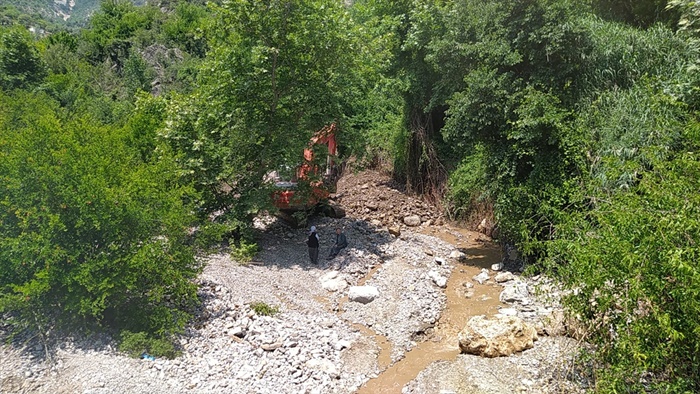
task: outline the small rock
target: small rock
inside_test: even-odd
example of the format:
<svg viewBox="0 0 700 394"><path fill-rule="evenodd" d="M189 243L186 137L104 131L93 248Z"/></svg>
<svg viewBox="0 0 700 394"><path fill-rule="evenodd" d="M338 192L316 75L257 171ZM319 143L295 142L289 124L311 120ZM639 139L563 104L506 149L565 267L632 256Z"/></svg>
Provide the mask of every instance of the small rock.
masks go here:
<svg viewBox="0 0 700 394"><path fill-rule="evenodd" d="M342 291L347 288L348 284L345 279L341 278L336 278L323 282L321 286L326 290L328 291L335 292Z"/></svg>
<svg viewBox="0 0 700 394"><path fill-rule="evenodd" d="M398 237L401 235L401 231L399 226L391 226L387 228L390 234L395 236Z"/></svg>
<svg viewBox="0 0 700 394"><path fill-rule="evenodd" d="M450 256L449 257L455 260L462 262L466 260L466 254L458 250L453 250L450 254Z"/></svg>
<svg viewBox="0 0 700 394"><path fill-rule="evenodd" d="M370 221L370 224L375 227L380 227L382 226L382 222L376 219L374 219Z"/></svg>
<svg viewBox="0 0 700 394"><path fill-rule="evenodd" d="M529 293L527 288L527 284L522 282L515 282L517 283L508 284L500 294L499 299L501 302L512 303L514 302L529 303L529 300L527 300Z"/></svg>
<svg viewBox="0 0 700 394"><path fill-rule="evenodd" d="M273 351L281 347L283 343L279 342L274 342L276 343L269 344L265 344L261 345L261 348L266 351Z"/></svg>
<svg viewBox="0 0 700 394"><path fill-rule="evenodd" d="M324 282L334 279L339 275L339 271L335 270L331 271L329 271L329 272L323 275L319 278L319 281L323 283Z"/></svg>
<svg viewBox="0 0 700 394"><path fill-rule="evenodd" d="M499 272L494 278L494 280L498 283L502 283L514 280L515 279L514 275L510 272L505 271L507 272Z"/></svg>
<svg viewBox="0 0 700 394"><path fill-rule="evenodd" d="M238 326L228 331L230 335L240 338L244 338L246 335L247 334L245 329L242 327Z"/></svg>
<svg viewBox="0 0 700 394"><path fill-rule="evenodd" d="M428 277L439 287L442 288L446 288L447 284L447 278L444 278L446 277L440 275L437 271L432 271L432 270L428 273Z"/></svg>
<svg viewBox="0 0 700 394"><path fill-rule="evenodd" d="M334 348L338 351L343 350L341 349L346 349L350 348L351 344L352 343L346 340L341 340L335 343Z"/></svg>
<svg viewBox="0 0 700 394"><path fill-rule="evenodd" d="M430 249L426 249L428 248L424 249L424 253L429 256L433 256L434 254L434 252Z"/></svg>
<svg viewBox="0 0 700 394"><path fill-rule="evenodd" d="M351 301L360 303L365 304L372 302L380 294L377 288L373 286L352 286L349 290L348 295L348 299Z"/></svg>
<svg viewBox="0 0 700 394"><path fill-rule="evenodd" d="M483 269L482 270L478 275L477 275L473 277L473 280L479 283L480 284L482 284L490 279L490 277L487 270Z"/></svg>
<svg viewBox="0 0 700 394"><path fill-rule="evenodd" d="M501 308L498 313L505 316L517 316L518 311L514 308Z"/></svg>
<svg viewBox="0 0 700 394"><path fill-rule="evenodd" d="M493 271L499 271L503 270L504 266L505 265L501 262L500 262L492 265L491 268Z"/></svg>
<svg viewBox="0 0 700 394"><path fill-rule="evenodd" d="M403 223L410 227L415 227L420 225L421 223L421 219L419 216L415 215L411 215L403 218Z"/></svg>

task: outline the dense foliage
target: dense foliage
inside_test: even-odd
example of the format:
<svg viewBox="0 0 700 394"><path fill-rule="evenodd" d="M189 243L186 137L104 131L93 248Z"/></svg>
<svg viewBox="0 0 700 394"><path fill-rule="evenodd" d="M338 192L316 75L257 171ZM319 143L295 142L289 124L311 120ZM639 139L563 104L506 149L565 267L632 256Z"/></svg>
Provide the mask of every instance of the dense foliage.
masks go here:
<svg viewBox="0 0 700 394"><path fill-rule="evenodd" d="M516 243L530 267L556 275L571 288L570 311L587 328L585 339L596 346L589 364L599 392L699 392L700 284L698 270L699 151L698 4L683 0L463 0L359 0L351 3L332 0L232 1L228 2L172 1L136 6L130 1L105 0L84 30L64 31L37 15L25 0L16 7L0 6L0 180L0 219L0 308L22 324L47 324L36 318L49 315L54 321L89 319L122 329L123 348L130 353L145 347L175 355L164 339L184 325L194 294L191 279L198 273L192 250L209 240L233 235L241 257L258 250L245 233L256 213L271 208L267 171L292 171L313 132L330 123L338 125L342 151L372 164L390 164L396 179L427 198L439 199L453 218L478 220L491 214L502 242ZM185 230L200 227L194 238ZM224 225L210 226L212 216Z"/></svg>
<svg viewBox="0 0 700 394"><path fill-rule="evenodd" d="M698 284L696 218L697 203L690 190L697 189L697 92L695 10L693 2L627 2L619 1L587 3L551 0L442 2L421 0L398 2L371 1L379 18L398 20L384 32L395 40L393 77L404 82L405 138L397 141L406 153L395 157L397 174L417 190L426 193L447 186L446 208L462 218L492 208L502 242L514 242L537 269L547 268L575 290L569 302L573 316L580 316L588 327L587 339L598 346L593 364L598 390L605 392L696 392L700 387L697 380ZM684 35L672 31L679 14ZM424 180L436 180L433 184L421 185Z"/></svg>

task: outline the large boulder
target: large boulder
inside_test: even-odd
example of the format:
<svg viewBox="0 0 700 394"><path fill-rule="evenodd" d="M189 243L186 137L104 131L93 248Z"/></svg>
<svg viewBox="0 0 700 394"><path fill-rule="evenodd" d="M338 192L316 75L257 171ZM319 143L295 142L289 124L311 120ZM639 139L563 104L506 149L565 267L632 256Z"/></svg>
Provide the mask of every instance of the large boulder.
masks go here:
<svg viewBox="0 0 700 394"><path fill-rule="evenodd" d="M349 301L358 302L364 304L372 302L380 294L377 288L373 286L351 286L348 292L348 297Z"/></svg>
<svg viewBox="0 0 700 394"><path fill-rule="evenodd" d="M536 329L515 316L508 316L502 315L489 318L482 315L471 318L465 327L458 335L460 349L462 353L472 354L484 357L491 357L507 356L520 351L532 348L537 337Z"/></svg>

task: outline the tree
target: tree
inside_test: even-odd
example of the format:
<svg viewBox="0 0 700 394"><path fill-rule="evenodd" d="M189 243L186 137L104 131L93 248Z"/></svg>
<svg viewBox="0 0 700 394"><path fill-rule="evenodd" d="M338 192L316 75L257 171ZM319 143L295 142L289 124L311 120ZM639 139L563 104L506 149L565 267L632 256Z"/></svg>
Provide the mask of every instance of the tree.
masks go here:
<svg viewBox="0 0 700 394"><path fill-rule="evenodd" d="M0 87L7 90L19 88L24 88L36 84L42 80L46 73L31 36L24 28L18 26L5 30L0 29Z"/></svg>
<svg viewBox="0 0 700 394"><path fill-rule="evenodd" d="M177 167L166 151L159 151L158 161L144 162L139 152L127 144L129 136L124 130L102 124L87 114L72 114L68 117L47 95L17 91L11 95L0 94L0 221L0 313L13 312L11 323L39 328L45 323L59 321L82 324L86 321L137 332L143 331L165 337L183 328L196 297L193 279L199 273L192 250L187 244L187 228L192 224L191 209L183 202L192 199L189 188L180 185Z"/></svg>
<svg viewBox="0 0 700 394"><path fill-rule="evenodd" d="M162 135L179 154L181 164L189 171L199 190L204 193L203 212L223 211L245 224L260 208L269 207L269 190L263 179L267 172L285 167L295 167L301 159L301 153L314 131L341 117L340 105L346 87L340 84L340 76L345 73L355 50L349 37L347 10L335 0L240 1L228 2L215 9L216 22L209 34L211 49L201 73L200 89L193 94L173 101L169 108L168 127Z"/></svg>

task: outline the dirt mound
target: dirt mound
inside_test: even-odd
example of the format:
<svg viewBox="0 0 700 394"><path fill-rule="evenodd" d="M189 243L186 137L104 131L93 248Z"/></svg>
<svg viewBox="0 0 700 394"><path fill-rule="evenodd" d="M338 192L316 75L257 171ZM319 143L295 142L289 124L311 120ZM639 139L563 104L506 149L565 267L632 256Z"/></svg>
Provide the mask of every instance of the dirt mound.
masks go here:
<svg viewBox="0 0 700 394"><path fill-rule="evenodd" d="M404 226L407 222L415 224L416 220L404 220L410 216L419 217L421 225L440 225L444 223L444 218L439 208L423 200L406 195L403 187L395 182L388 176L376 171L368 170L358 173L351 173L343 175L339 180L337 186L337 192L330 198L336 203L340 204L345 210L348 216L364 220L378 226Z"/></svg>

